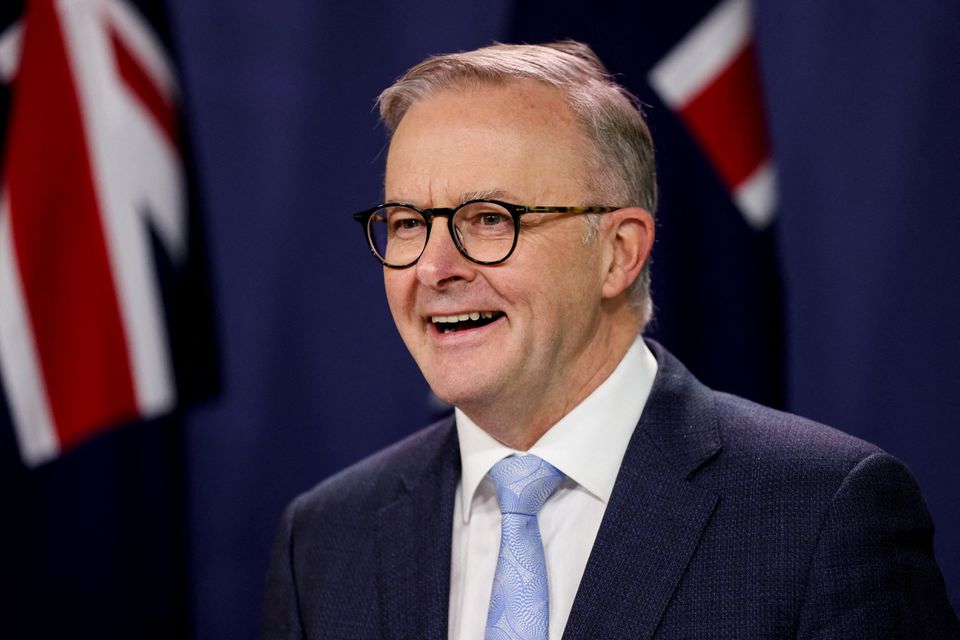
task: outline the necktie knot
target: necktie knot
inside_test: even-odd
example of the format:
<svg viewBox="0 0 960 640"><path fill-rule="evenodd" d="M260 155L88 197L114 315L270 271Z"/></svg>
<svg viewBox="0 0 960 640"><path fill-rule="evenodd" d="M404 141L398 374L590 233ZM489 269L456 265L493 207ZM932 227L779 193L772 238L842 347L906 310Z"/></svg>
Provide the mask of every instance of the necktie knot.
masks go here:
<svg viewBox="0 0 960 640"><path fill-rule="evenodd" d="M549 497L557 488L564 477L562 473L544 460L532 455L510 456L496 463L488 473L494 485L498 499L501 513L516 513L535 516Z"/></svg>

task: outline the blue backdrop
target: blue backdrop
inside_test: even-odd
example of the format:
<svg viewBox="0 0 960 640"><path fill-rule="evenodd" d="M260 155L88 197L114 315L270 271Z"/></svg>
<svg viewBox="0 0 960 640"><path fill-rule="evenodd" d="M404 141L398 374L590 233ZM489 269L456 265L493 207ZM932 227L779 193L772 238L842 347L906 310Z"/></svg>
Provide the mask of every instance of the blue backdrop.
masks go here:
<svg viewBox="0 0 960 640"><path fill-rule="evenodd" d="M774 226L759 234L748 229L690 137L645 82L646 70L713 3L701 0L673 3L577 2L307 1L218 3L194 0L168 3L172 42L178 54L209 256L222 381L220 394L173 423L141 425L107 436L37 471L27 472L5 453L6 494L25 517L4 536L11 585L22 585L12 624L31 629L51 600L74 619L40 624L51 636L70 628L74 636L255 638L267 555L281 510L294 495L348 464L427 423L433 415L428 390L393 327L382 292L382 278L350 214L379 200L385 141L373 103L378 92L411 65L430 54L481 46L495 40L535 42L569 36L587 40L647 105L659 156L662 197L653 275L657 319L652 332L709 384L804 414L875 442L905 461L917 475L937 525L937 551L955 607L960 605L960 463L960 204L960 4L947 0L853 2L849 0L761 0L757 6L758 53L778 173L781 205Z"/></svg>

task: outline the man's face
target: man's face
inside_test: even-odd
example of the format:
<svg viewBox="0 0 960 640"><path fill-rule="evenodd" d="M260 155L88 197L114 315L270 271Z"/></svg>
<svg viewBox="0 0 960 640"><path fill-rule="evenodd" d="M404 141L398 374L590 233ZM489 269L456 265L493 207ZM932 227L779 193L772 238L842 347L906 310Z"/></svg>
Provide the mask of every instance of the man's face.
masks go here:
<svg viewBox="0 0 960 640"><path fill-rule="evenodd" d="M426 249L416 265L405 269L385 269L384 278L389 305L401 336L437 396L459 407L486 428L496 430L497 426L483 424L484 417L543 411L576 395L590 382L604 356L600 307L604 267L599 243L584 243L584 216L561 214L525 215L516 251L505 263L493 266L475 265L458 252L447 230L445 217L435 220ZM387 201L407 202L421 208L452 207L475 197L489 197L524 205L585 205L585 140L559 91L533 82L518 82L505 86L446 91L411 107L395 131L388 154L385 187ZM436 318L481 313L482 326L436 323Z"/></svg>

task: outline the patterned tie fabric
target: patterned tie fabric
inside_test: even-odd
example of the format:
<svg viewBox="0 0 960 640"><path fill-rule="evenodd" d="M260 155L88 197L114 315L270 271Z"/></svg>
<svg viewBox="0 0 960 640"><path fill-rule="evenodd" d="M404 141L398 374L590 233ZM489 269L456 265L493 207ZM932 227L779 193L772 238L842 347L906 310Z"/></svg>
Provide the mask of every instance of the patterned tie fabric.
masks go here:
<svg viewBox="0 0 960 640"><path fill-rule="evenodd" d="M548 640L548 598L546 566L537 517L537 513L563 479L563 473L534 455L521 456L510 456L497 463L488 474L495 486L502 516L500 548L486 626L485 640Z"/></svg>

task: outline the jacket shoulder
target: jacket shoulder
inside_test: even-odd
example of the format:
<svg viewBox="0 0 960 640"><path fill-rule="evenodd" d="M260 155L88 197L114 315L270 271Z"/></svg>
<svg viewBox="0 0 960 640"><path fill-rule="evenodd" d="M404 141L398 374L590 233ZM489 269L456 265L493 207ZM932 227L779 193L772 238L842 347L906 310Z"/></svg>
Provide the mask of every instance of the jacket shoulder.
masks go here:
<svg viewBox="0 0 960 640"><path fill-rule="evenodd" d="M870 456L883 452L880 448L866 441L816 421L760 405L748 400L720 392L713 392L716 419L723 444L724 455L741 464L748 466L770 466L786 468L801 466L812 472L824 473L834 468L841 478L861 461Z"/></svg>
<svg viewBox="0 0 960 640"><path fill-rule="evenodd" d="M806 473L836 488L846 474L860 461L881 451L878 447L825 425L726 393L715 391L704 385L663 347L648 340L658 362L657 376L640 425L656 444L661 455L686 477L708 482L710 477L728 487L740 479L749 484L768 474L772 486L792 484ZM718 477L719 468L723 469L722 478Z"/></svg>
<svg viewBox="0 0 960 640"><path fill-rule="evenodd" d="M381 507L392 502L404 487L409 488L441 463L440 458L458 451L453 418L449 416L361 460L329 477L295 498L288 508L295 523L302 519L321 518L333 511L343 515L344 510L375 514Z"/></svg>
<svg viewBox="0 0 960 640"><path fill-rule="evenodd" d="M663 628L690 628L690 606L697 607L706 623L701 633L726 637L763 636L870 638L885 637L958 637L956 618L950 608L932 547L933 527L917 483L903 463L873 444L820 423L707 388L661 348L657 358L662 370L646 427L661 456L673 463L684 481L717 497L716 505L673 600L677 603L662 620Z"/></svg>
<svg viewBox="0 0 960 640"><path fill-rule="evenodd" d="M332 476L293 500L283 514L274 544L266 582L263 612L262 638L346 637L355 638L383 637L377 592L380 561L376 550L380 518L387 506L396 503L403 491L412 489L422 482L425 486L459 461L456 433L452 416L428 427Z"/></svg>

